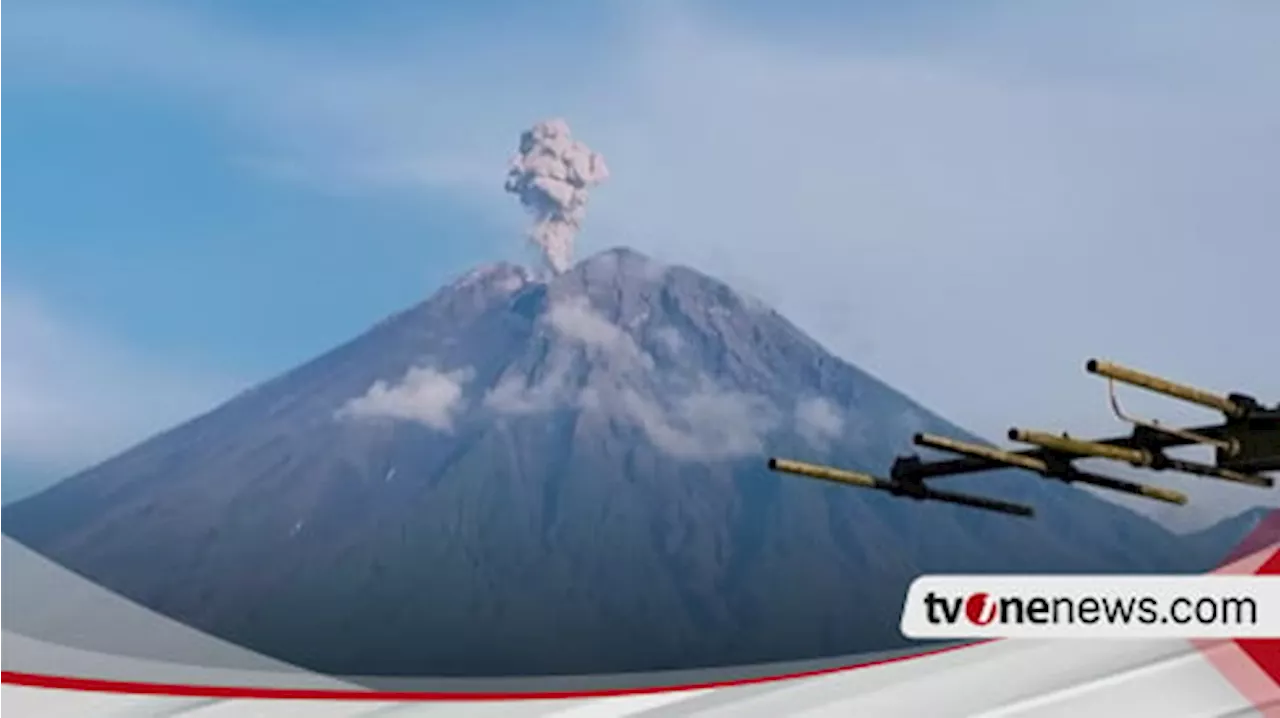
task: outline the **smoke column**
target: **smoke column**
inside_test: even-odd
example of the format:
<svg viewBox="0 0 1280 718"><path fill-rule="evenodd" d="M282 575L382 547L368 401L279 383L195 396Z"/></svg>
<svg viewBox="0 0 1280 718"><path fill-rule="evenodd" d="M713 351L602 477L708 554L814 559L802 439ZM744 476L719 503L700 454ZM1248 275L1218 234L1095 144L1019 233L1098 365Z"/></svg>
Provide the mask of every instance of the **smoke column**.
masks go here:
<svg viewBox="0 0 1280 718"><path fill-rule="evenodd" d="M541 249L548 265L556 273L564 272L571 266L574 240L583 220L590 189L607 179L609 175L602 156L572 138L567 123L559 118L537 123L522 134L518 153L512 158L504 190L516 195L523 206L532 214L534 220L528 238Z"/></svg>

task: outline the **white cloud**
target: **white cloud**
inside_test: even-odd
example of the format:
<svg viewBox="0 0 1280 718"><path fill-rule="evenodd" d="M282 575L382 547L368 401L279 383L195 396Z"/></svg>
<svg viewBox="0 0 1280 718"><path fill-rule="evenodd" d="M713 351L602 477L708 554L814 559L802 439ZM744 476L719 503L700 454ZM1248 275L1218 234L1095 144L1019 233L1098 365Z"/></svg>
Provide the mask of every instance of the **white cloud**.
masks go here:
<svg viewBox="0 0 1280 718"><path fill-rule="evenodd" d="M550 370L545 376L529 385L524 374L510 374L504 377L485 395L484 406L501 414L520 415L543 413L574 404L577 396L568 382L568 372L572 368L567 358L554 359Z"/></svg>
<svg viewBox="0 0 1280 718"><path fill-rule="evenodd" d="M528 387L522 378L515 376L505 376L486 395L483 402L486 407L503 414L519 415L543 412L552 410L558 402L556 392L536 392L533 387Z"/></svg>
<svg viewBox="0 0 1280 718"><path fill-rule="evenodd" d="M141 353L57 311L36 295L9 287L3 294L3 456L8 461L46 476L61 477L98 462L231 398L245 383L196 367L184 367L175 359Z"/></svg>
<svg viewBox="0 0 1280 718"><path fill-rule="evenodd" d="M656 448L673 457L688 460L721 460L764 453L765 436L779 424L779 414L770 400L754 394L717 389L704 377L702 386L691 391L672 392L675 397L668 406L658 399L658 393L628 385L615 374L596 375L593 382L580 388L571 386L562 375L553 374L529 387L520 377L507 377L486 397L485 404L491 409L505 415L529 415L565 408L578 408L605 418L631 424L640 428Z"/></svg>
<svg viewBox="0 0 1280 718"><path fill-rule="evenodd" d="M588 300L584 297L574 297L554 303L547 312L546 317L551 326L566 336L588 345L612 351L626 346L631 340L630 336L624 333L622 329L593 310Z"/></svg>
<svg viewBox="0 0 1280 718"><path fill-rule="evenodd" d="M431 367L413 367L393 386L379 379L364 395L352 399L338 411L339 418L383 418L416 422L443 432L452 432L457 414L465 407L463 392L464 386L472 377L474 372L470 368L443 372Z"/></svg>
<svg viewBox="0 0 1280 718"><path fill-rule="evenodd" d="M656 448L674 457L689 460L720 460L763 453L764 436L779 424L779 412L769 399L753 394L721 389L708 377L698 376L691 386L678 387L676 378L653 375L653 359L620 327L593 310L585 298L577 297L556 302L545 315L548 326L572 344L553 343L545 375L530 384L524 375L505 376L486 397L484 405L499 413L517 415L540 413L562 408L577 408L640 427ZM588 348L591 365L583 369L581 387L572 382L575 358L567 350L574 344ZM665 340L675 342L680 339L676 333Z"/></svg>
<svg viewBox="0 0 1280 718"><path fill-rule="evenodd" d="M812 397L798 402L795 411L798 430L804 438L817 448L823 448L832 440L839 437L843 433L845 422L843 416L839 410L833 403L822 397Z"/></svg>
<svg viewBox="0 0 1280 718"><path fill-rule="evenodd" d="M621 328L595 311L586 297L577 296L567 299L559 300L548 309L546 319L551 327L564 336L610 356L616 357L625 362L636 362L644 366L650 365L652 361L638 346L633 338Z"/></svg>
<svg viewBox="0 0 1280 718"><path fill-rule="evenodd" d="M765 436L777 426L779 418L775 407L767 398L752 394L704 387L697 391L680 396L669 410L631 390L624 390L618 398L618 403L607 407L638 424L657 448L674 457L690 460L721 460L762 454L765 450Z"/></svg>
<svg viewBox="0 0 1280 718"><path fill-rule="evenodd" d="M556 335L570 342L553 342L545 373L531 382L525 374L507 374L484 398L485 406L500 413L516 415L545 412L561 407L578 405L581 392L570 384L570 376L576 361L572 348L580 346L586 349L590 358L600 363L600 370L621 376L636 371L652 368L652 358L640 349L633 338L620 327L593 310L587 297L578 296L558 300L548 309L543 319Z"/></svg>
<svg viewBox="0 0 1280 718"><path fill-rule="evenodd" d="M672 354L677 354L683 349L684 341L679 331L673 327L661 327L655 331L655 338L665 346Z"/></svg>

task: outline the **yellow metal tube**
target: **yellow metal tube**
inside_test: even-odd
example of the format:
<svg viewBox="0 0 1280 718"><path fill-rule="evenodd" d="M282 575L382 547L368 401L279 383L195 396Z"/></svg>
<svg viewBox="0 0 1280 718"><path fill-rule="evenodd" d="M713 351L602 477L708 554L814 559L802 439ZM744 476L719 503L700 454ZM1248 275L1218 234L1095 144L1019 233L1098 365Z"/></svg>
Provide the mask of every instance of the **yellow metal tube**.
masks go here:
<svg viewBox="0 0 1280 718"><path fill-rule="evenodd" d="M1225 480L1248 485L1266 488L1274 487L1274 480L1270 477L1263 475L1246 473L1207 464L1172 458L1169 462L1171 469L1190 474Z"/></svg>
<svg viewBox="0 0 1280 718"><path fill-rule="evenodd" d="M1177 491L1149 485L1139 485L1139 493L1144 496L1174 504L1185 505L1188 499L1186 495Z"/></svg>
<svg viewBox="0 0 1280 718"><path fill-rule="evenodd" d="M1240 417L1247 413L1245 409L1228 398L1219 394L1163 379L1159 377L1113 363L1091 358L1086 364L1086 371L1101 376L1206 407L1218 410L1231 417Z"/></svg>
<svg viewBox="0 0 1280 718"><path fill-rule="evenodd" d="M771 470L870 488L876 488L880 482L873 476L864 473L839 469L832 467L785 459L771 458L768 465Z"/></svg>
<svg viewBox="0 0 1280 718"><path fill-rule="evenodd" d="M916 434L913 442L919 445L1006 464L1041 473L1049 471L1047 465L1043 460L990 447L931 434Z"/></svg>
<svg viewBox="0 0 1280 718"><path fill-rule="evenodd" d="M1269 477L1261 475L1245 473L1219 467L1213 475L1214 477L1226 480L1256 486L1268 488L1274 486L1274 480Z"/></svg>
<svg viewBox="0 0 1280 718"><path fill-rule="evenodd" d="M930 434L917 434L914 438L915 444L989 460L1029 470L1047 477L1055 477L1131 494L1135 494L1175 504L1187 504L1186 495L1176 491L1129 481L1116 479L1086 472L1065 469L1066 473L1059 467L1050 467L1044 459Z"/></svg>
<svg viewBox="0 0 1280 718"><path fill-rule="evenodd" d="M1007 434L1011 440L1031 444L1054 451L1081 456L1088 456L1126 462L1136 466L1147 467L1152 465L1153 457L1148 450L1116 446L1089 441L1074 439L1064 435L1056 435L1045 432L1024 430L1012 427Z"/></svg>

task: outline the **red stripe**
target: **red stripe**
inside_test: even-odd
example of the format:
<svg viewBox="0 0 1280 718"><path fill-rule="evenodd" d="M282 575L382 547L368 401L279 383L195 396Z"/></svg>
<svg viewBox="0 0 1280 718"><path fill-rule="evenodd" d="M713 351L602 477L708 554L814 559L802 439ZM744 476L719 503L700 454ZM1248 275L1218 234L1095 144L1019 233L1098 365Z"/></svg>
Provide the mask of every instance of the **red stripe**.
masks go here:
<svg viewBox="0 0 1280 718"><path fill-rule="evenodd" d="M1280 640L1272 639L1247 639L1237 641L1243 650L1275 683L1280 684ZM1280 575L1280 550L1278 550L1256 571L1260 575Z"/></svg>
<svg viewBox="0 0 1280 718"><path fill-rule="evenodd" d="M233 699L350 700L365 701L479 701L588 698L646 694L747 685L815 676L899 662L948 652L989 642L978 642L935 649L919 653L846 666L775 676L696 684L584 691L512 692L501 693L351 690L335 689L303 689L151 683L48 675L10 671L0 672L0 681L7 684L41 688L126 694Z"/></svg>
<svg viewBox="0 0 1280 718"><path fill-rule="evenodd" d="M1273 510L1266 514L1263 518L1232 552L1223 563L1229 563L1274 545L1280 542L1280 510Z"/></svg>
<svg viewBox="0 0 1280 718"><path fill-rule="evenodd" d="M1193 641L1225 678L1266 718L1280 718L1280 705L1276 701L1280 684L1280 641L1268 639L1236 639L1223 641ZM1216 573L1272 575L1280 572L1280 548L1273 548L1258 566L1222 567ZM1253 559L1245 554L1232 559L1232 563L1248 558L1248 563L1253 564ZM1274 546L1276 537L1280 535L1273 532L1267 538L1267 544ZM1280 517L1280 512L1272 512L1272 516Z"/></svg>

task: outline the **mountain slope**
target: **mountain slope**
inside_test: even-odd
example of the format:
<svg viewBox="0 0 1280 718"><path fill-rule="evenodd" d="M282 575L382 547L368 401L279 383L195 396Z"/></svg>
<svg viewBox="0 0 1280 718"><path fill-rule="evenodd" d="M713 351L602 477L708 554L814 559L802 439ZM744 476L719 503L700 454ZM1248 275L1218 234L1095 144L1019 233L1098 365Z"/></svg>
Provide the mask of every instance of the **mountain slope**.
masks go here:
<svg viewBox="0 0 1280 718"><path fill-rule="evenodd" d="M915 431L965 434L862 371L834 357L776 313L705 275L621 249L602 253L544 284L509 264L483 267L346 345L3 512L7 534L132 599L251 649L330 673L452 675L612 672L803 658L902 645L896 626L905 585L922 571L1175 571L1204 569L1216 559L1142 517L1076 489L1015 472L946 480L952 486L1034 504L1039 516L1031 521L772 475L763 466L766 453L799 456L882 472Z"/></svg>

